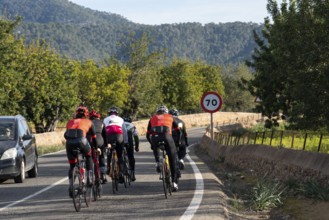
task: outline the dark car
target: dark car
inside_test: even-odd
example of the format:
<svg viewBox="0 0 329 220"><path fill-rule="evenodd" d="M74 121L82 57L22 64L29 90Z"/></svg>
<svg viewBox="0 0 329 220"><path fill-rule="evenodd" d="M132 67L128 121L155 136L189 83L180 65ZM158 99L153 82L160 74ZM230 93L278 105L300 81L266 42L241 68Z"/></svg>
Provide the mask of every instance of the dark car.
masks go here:
<svg viewBox="0 0 329 220"><path fill-rule="evenodd" d="M32 132L26 120L23 116L19 115L13 116L0 116L0 181L2 182L8 179L14 178L15 183L20 183L24 182L26 171L29 177L37 177L38 173L38 157L36 144L35 137Z"/></svg>

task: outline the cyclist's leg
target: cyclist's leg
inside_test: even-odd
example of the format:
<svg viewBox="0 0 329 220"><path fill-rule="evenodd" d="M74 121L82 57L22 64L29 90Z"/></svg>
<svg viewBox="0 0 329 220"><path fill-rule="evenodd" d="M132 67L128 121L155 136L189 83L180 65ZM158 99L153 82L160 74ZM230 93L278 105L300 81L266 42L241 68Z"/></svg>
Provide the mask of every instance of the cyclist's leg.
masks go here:
<svg viewBox="0 0 329 220"><path fill-rule="evenodd" d="M152 148L156 164L156 170L159 174L161 170L160 171L160 167L159 163L160 161L159 159L160 151L159 147L157 147L159 141L161 141L161 140L158 135L157 137L153 136L152 136L151 138L152 144Z"/></svg>
<svg viewBox="0 0 329 220"><path fill-rule="evenodd" d="M119 168L119 183L124 183L123 170L123 149L124 145L123 134L116 134L116 150L118 158Z"/></svg>
<svg viewBox="0 0 329 220"><path fill-rule="evenodd" d="M86 161L87 179L87 184L90 185L92 184L91 179L92 179L93 171L93 164L91 152L91 148L87 139L83 137L84 138L80 138L80 150L85 157Z"/></svg>
<svg viewBox="0 0 329 220"><path fill-rule="evenodd" d="M130 145L126 147L127 151L128 158L129 160L129 164L131 171L131 180L134 181L136 180L135 175L135 165L134 150L134 146L129 144Z"/></svg>
<svg viewBox="0 0 329 220"><path fill-rule="evenodd" d="M171 135L172 134L167 134L165 135L167 144L166 149L169 159L170 167L172 178L172 182L176 183L177 185L177 178L176 171L177 167L176 160L176 156L177 152L175 144L173 139Z"/></svg>
<svg viewBox="0 0 329 220"><path fill-rule="evenodd" d="M69 185L69 195L70 197L74 196L72 194L73 178L72 180L73 174L73 170L76 164L77 160L77 159L73 151L74 147L79 143L72 140L67 140L66 143L66 150L68 161L70 166L68 171Z"/></svg>
<svg viewBox="0 0 329 220"><path fill-rule="evenodd" d="M106 151L105 146L104 144L101 148L101 155L99 155L99 170L100 168L101 179L102 183L106 183L107 182L106 177L106 161L105 157Z"/></svg>

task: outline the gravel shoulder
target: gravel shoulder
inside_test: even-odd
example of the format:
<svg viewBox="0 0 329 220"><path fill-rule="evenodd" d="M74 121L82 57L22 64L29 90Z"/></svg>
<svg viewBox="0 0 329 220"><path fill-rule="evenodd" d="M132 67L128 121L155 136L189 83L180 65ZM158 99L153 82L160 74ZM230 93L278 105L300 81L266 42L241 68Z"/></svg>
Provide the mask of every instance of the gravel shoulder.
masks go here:
<svg viewBox="0 0 329 220"><path fill-rule="evenodd" d="M324 202L303 198L298 196L285 198L282 206L268 210L256 212L252 210L248 204L248 194L254 185L260 178L255 175L252 170L247 169L243 170L229 165L220 161L213 160L210 156L197 145L195 148L195 153L209 168L223 184L221 189L227 196L228 201L226 202L230 220L245 220L249 219L256 220L266 219L279 220L294 220L313 219L321 220L328 219L329 213L329 202Z"/></svg>

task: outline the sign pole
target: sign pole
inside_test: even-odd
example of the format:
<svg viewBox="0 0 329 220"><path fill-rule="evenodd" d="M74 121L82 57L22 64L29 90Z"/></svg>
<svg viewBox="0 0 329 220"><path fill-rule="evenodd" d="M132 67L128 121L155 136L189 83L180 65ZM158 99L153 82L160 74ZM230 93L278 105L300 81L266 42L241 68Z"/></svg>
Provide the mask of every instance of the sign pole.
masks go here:
<svg viewBox="0 0 329 220"><path fill-rule="evenodd" d="M211 123L210 121L211 127L211 140L214 140L213 135L214 134L213 129L213 113L209 114L211 115Z"/></svg>
<svg viewBox="0 0 329 220"><path fill-rule="evenodd" d="M221 96L216 92L211 91L203 94L203 95L200 102L201 106L206 112L210 113L211 118L210 119L210 124L211 140L214 140L213 134L214 136L213 125L213 113L218 111L221 107L223 102Z"/></svg>

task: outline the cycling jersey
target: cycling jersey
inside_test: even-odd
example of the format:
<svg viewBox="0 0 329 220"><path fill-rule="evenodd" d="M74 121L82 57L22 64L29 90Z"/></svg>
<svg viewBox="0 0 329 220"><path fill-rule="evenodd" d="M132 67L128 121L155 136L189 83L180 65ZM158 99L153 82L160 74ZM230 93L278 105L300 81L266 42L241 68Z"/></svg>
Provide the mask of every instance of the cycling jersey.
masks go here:
<svg viewBox="0 0 329 220"><path fill-rule="evenodd" d="M148 125L147 132L151 134L162 133L167 133L171 134L172 133L172 129L178 129L178 126L176 122L174 122L173 116L169 114L156 114L158 115L154 115L150 120Z"/></svg>
<svg viewBox="0 0 329 220"><path fill-rule="evenodd" d="M86 135L89 131L92 138L96 138L95 128L94 127L91 121L91 120L84 118L75 118L77 119L73 119L68 122L66 127L67 129L66 135L68 135L64 138L71 138L86 137ZM79 130L74 136L74 132L69 130ZM82 132L79 132L80 131Z"/></svg>

